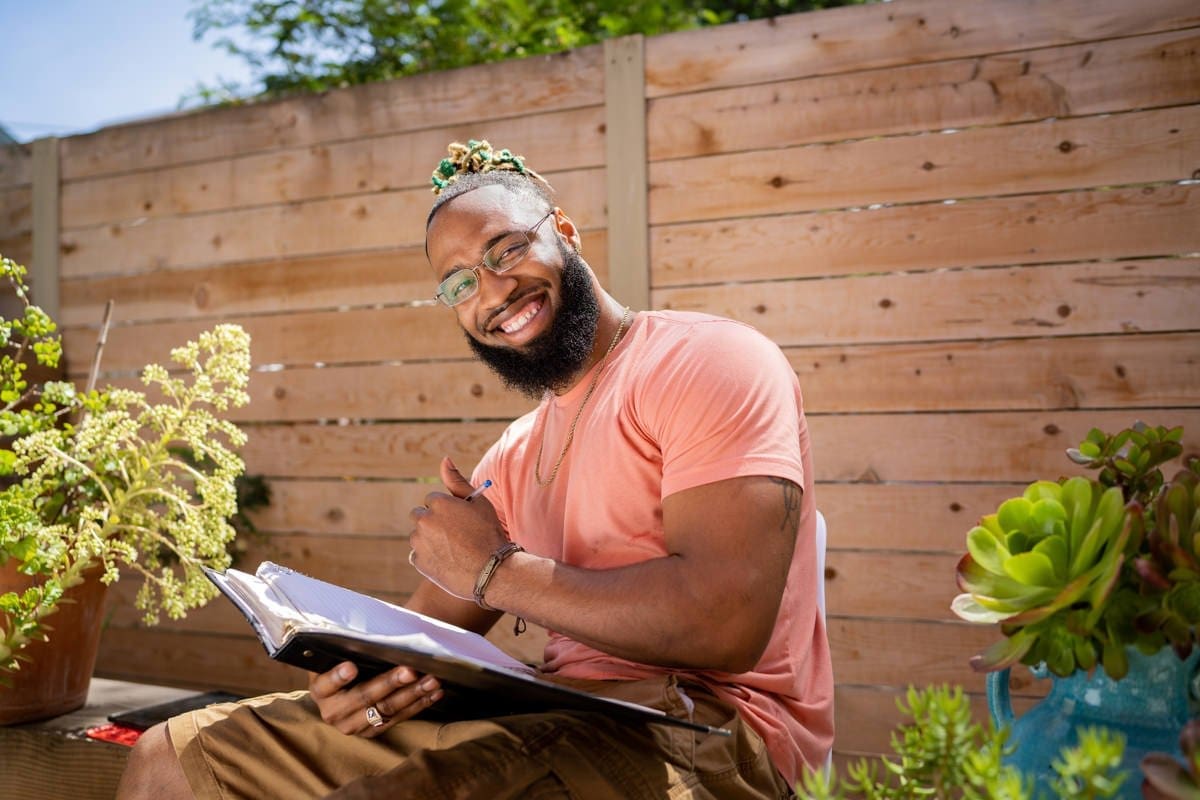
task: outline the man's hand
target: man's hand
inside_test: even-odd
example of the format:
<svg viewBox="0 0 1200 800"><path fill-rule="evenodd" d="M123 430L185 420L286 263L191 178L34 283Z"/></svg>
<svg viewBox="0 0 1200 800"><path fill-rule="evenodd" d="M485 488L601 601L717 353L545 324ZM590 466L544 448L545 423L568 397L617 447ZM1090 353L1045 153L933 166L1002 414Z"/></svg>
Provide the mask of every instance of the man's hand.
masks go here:
<svg viewBox="0 0 1200 800"><path fill-rule="evenodd" d="M356 677L357 669L353 663L346 662L323 674L310 673L309 690L320 711L322 719L335 727L344 734L374 738L399 722L406 720L427 708L444 695L436 679L431 676L422 676L408 667L399 667L348 689L346 685ZM367 708L373 706L384 719L384 725L374 726L368 721Z"/></svg>
<svg viewBox="0 0 1200 800"><path fill-rule="evenodd" d="M426 578L451 595L464 600L472 601L474 585L479 573L493 552L505 543L506 538L491 504L483 494L470 501L464 500L474 489L447 457L441 462L441 477L450 494L435 491L427 495L423 505L413 509L409 514L414 526L410 536L413 566Z"/></svg>

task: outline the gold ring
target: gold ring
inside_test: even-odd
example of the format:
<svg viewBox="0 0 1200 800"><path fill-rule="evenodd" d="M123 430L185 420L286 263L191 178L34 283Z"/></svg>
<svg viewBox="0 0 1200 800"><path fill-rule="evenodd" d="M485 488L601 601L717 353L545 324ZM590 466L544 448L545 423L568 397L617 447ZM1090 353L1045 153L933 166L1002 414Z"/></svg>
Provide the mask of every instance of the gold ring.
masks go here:
<svg viewBox="0 0 1200 800"><path fill-rule="evenodd" d="M368 723L374 727L380 727L384 725L386 721L375 706L370 706L365 709L365 711Z"/></svg>

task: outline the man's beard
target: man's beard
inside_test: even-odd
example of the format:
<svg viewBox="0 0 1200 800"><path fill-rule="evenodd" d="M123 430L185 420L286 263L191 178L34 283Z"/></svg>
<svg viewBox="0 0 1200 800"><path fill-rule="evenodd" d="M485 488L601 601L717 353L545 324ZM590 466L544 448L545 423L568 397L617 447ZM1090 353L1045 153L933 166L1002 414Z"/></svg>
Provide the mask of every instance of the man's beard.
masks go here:
<svg viewBox="0 0 1200 800"><path fill-rule="evenodd" d="M555 391L567 388L592 352L600 311L598 300L592 286L590 272L581 256L560 242L559 248L564 260L561 277L560 306L549 329L520 350L483 344L467 333L466 338L474 353L501 378L506 386L537 399L548 390Z"/></svg>

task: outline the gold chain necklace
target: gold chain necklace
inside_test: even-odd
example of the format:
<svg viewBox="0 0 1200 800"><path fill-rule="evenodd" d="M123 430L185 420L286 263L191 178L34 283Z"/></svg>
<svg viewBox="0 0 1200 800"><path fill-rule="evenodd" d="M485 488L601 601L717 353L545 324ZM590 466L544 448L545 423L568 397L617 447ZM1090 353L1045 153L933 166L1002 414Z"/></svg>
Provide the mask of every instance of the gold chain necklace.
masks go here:
<svg viewBox="0 0 1200 800"><path fill-rule="evenodd" d="M555 480L567 452L573 440L574 433L583 411L596 387L605 363L617 344L628 322L630 309L627 305L624 310L619 326L607 350L597 366L596 370L578 410L570 425L564 445L548 478L542 479L540 471L540 464L542 459L548 423L548 418L543 429L535 466L535 478L539 486L547 486Z"/></svg>

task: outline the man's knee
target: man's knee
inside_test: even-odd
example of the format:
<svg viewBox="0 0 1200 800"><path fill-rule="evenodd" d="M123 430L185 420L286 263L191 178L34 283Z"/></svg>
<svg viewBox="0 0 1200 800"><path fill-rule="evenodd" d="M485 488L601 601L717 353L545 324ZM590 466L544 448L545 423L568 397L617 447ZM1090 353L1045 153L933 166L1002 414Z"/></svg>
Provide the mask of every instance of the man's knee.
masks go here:
<svg viewBox="0 0 1200 800"><path fill-rule="evenodd" d="M138 800L142 798L154 798L160 800L171 798L189 798L193 796L188 787L173 746L166 723L160 723L145 731L141 736L131 752L117 792L118 800Z"/></svg>

